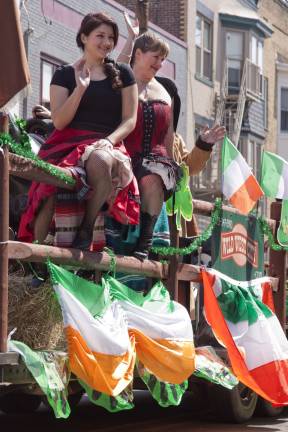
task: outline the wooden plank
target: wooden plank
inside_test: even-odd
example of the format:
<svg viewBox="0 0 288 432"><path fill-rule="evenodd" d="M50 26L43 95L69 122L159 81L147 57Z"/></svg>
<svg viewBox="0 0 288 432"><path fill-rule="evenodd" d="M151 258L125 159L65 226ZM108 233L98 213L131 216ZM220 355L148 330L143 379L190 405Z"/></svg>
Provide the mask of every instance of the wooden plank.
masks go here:
<svg viewBox="0 0 288 432"><path fill-rule="evenodd" d="M73 189L74 186L68 185L62 180L46 172L42 169L38 167L36 163L32 160L28 159L24 157L9 153L9 173L14 176L19 177L31 181L36 181L52 185L56 187L60 187L66 189ZM65 174L69 176L69 170L65 170ZM70 173L71 179L73 175Z"/></svg>
<svg viewBox="0 0 288 432"><path fill-rule="evenodd" d="M18 259L23 261L36 262L45 262L49 256L55 264L64 264L87 269L93 269L107 271L110 266L110 256L105 252L92 252L75 249L60 248L51 246L23 243L15 241L7 241L9 259ZM133 257L121 256L115 256L117 271L131 274L135 274L160 279L168 279L169 273L169 264L163 264L157 261L147 260L141 261ZM201 278L199 267L189 264L185 264L179 263L177 269L177 279L187 281L199 282Z"/></svg>
<svg viewBox="0 0 288 432"><path fill-rule="evenodd" d="M8 241L8 247L9 259L18 259L23 261L38 262L45 262L49 256L53 262L57 264L64 264L87 269L93 269L106 271L109 270L111 258L106 252L92 252L75 249L60 248L51 246L17 242L15 241ZM133 257L121 256L116 256L116 261L117 271L132 274L140 274L144 276L165 279L168 277L168 265L160 263L156 261L145 260L143 262Z"/></svg>
<svg viewBox="0 0 288 432"><path fill-rule="evenodd" d="M199 200L193 200L193 210L194 214L196 214L204 216L211 216L211 214L214 208L214 204L213 203ZM238 210L232 207L223 204L222 209L230 212L231 213L237 214L241 214ZM272 219L266 219L271 229L275 232L276 222L275 220L271 218Z"/></svg>

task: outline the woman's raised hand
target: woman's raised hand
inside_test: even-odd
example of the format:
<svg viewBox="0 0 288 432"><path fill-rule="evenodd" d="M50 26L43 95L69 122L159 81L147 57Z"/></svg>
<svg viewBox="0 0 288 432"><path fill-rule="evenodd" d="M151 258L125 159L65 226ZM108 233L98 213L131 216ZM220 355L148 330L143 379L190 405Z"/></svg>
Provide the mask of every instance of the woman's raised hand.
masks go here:
<svg viewBox="0 0 288 432"><path fill-rule="evenodd" d="M223 139L226 133L226 131L225 127L217 125L214 126L210 129L207 124L200 132L200 134L201 140L212 145L219 141Z"/></svg>
<svg viewBox="0 0 288 432"><path fill-rule="evenodd" d="M130 18L128 13L125 10L124 12L124 17L126 24L129 37L133 39L137 38L139 35L139 23L138 18L135 18L134 23L133 25L132 22Z"/></svg>
<svg viewBox="0 0 288 432"><path fill-rule="evenodd" d="M81 58L80 60L76 62L74 66L75 74L76 86L82 90L85 91L88 87L90 83L90 71L88 67L87 66L85 59Z"/></svg>

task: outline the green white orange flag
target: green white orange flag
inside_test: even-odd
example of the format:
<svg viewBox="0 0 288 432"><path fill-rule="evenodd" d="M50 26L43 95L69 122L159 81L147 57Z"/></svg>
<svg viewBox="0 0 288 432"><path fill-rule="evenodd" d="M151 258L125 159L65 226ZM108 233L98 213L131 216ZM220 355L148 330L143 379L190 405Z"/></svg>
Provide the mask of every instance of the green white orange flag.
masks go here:
<svg viewBox="0 0 288 432"><path fill-rule="evenodd" d="M233 371L239 380L265 399L276 405L288 405L288 342L276 316L268 306L263 303L265 296L265 284L270 283L268 278L263 278L249 282L237 282L214 270L202 271L204 286L204 302L206 318L218 340L227 348Z"/></svg>
<svg viewBox="0 0 288 432"><path fill-rule="evenodd" d="M68 347L70 369L78 378L95 390L114 396L120 394L132 380L135 361L134 337L129 337L126 318L119 304L110 300L109 293L103 287L96 285L50 263L49 265L54 287L62 310L65 331Z"/></svg>
<svg viewBox="0 0 288 432"><path fill-rule="evenodd" d="M65 331L68 343L68 348L71 371L83 382L94 390L113 396L118 396L132 381L136 354L139 359L143 364L158 380L179 385L183 383L194 371L194 360L195 354L191 321L187 310L179 304L171 301L167 291L162 283L157 283L146 296L128 288L111 277L107 277L100 286L87 281L74 275L63 269L49 263L50 271L54 287L62 309Z"/></svg>
<svg viewBox="0 0 288 432"><path fill-rule="evenodd" d="M228 137L225 137L222 148L222 187L223 193L230 203L242 213L247 215L252 209L258 200L263 196L263 192L246 161L241 154L229 139Z"/></svg>
<svg viewBox="0 0 288 432"><path fill-rule="evenodd" d="M277 239L280 244L285 247L288 247L288 163L281 157L271 152L265 151L262 157L261 180L261 186L266 196L272 198L282 199L282 205L280 226L277 231Z"/></svg>
<svg viewBox="0 0 288 432"><path fill-rule="evenodd" d="M193 332L189 315L185 307L178 303L170 300L169 294L162 282L156 283L146 296L131 289L122 284L112 277L108 277L105 281L108 286L113 299L117 299L125 312L128 322L129 334L135 337L137 357L145 367L161 381L165 381L174 384L182 384L193 372L195 367L194 363L195 353L193 338Z"/></svg>
<svg viewBox="0 0 288 432"><path fill-rule="evenodd" d="M261 177L261 186L264 192L267 197L276 198L285 200L288 199L288 163L281 157L273 153L264 150L262 158Z"/></svg>

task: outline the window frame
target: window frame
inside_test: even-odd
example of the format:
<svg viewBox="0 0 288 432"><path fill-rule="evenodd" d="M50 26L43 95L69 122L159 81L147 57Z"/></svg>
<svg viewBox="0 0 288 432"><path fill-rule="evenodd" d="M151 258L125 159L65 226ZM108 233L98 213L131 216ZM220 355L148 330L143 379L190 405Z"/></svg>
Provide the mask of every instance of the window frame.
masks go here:
<svg viewBox="0 0 288 432"><path fill-rule="evenodd" d="M214 30L213 21L212 21L204 15L198 11L196 12L194 42L195 40L195 77L201 79L199 80L205 81L212 85L213 82L213 50L214 34ZM210 77L204 76L204 60L205 54L210 55ZM201 47L196 42L196 21L199 17L201 21ZM210 49L205 48L204 43L204 31L205 23L209 25L210 30L209 35L209 41ZM198 68L197 55L197 49L200 49L200 74L197 70Z"/></svg>
<svg viewBox="0 0 288 432"><path fill-rule="evenodd" d="M42 105L49 109L50 109L50 99L49 97L49 102L44 101L43 98L43 67L44 63L48 64L52 66L52 76L53 76L56 70L56 69L65 64L67 64L65 62L61 60L51 56L44 53L40 53L40 98L39 96L40 104Z"/></svg>
<svg viewBox="0 0 288 432"><path fill-rule="evenodd" d="M287 129L282 129L282 90L286 89L288 93L288 85L282 85L280 86L279 109L279 126L280 134L288 134L288 127L287 125ZM284 111L288 113L288 109Z"/></svg>

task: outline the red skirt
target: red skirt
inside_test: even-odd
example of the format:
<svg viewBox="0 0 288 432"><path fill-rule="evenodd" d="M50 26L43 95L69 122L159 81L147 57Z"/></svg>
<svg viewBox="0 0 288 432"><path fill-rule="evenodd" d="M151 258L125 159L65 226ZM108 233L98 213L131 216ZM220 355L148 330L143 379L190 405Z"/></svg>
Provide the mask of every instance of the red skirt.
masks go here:
<svg viewBox="0 0 288 432"><path fill-rule="evenodd" d="M21 218L18 234L19 240L32 243L34 239L33 228L33 223L41 206L50 196L55 195L56 200L54 220L55 232L54 245L62 247L69 247L72 243L85 211L85 202L89 197L91 189L85 182L81 169L77 168L79 161L87 146L102 138L103 134L91 131L67 128L62 131L55 130L42 147L38 155L42 159L50 163L61 167L70 168L76 180L75 190L71 191L58 188L42 183L33 182L29 191L27 207ZM113 202L105 213L121 223L135 225L139 223L140 203L138 186L134 175L130 184L118 192ZM104 215L102 211L97 218L94 230L92 250L100 250L105 246L104 227ZM122 142L114 146L123 153L129 156Z"/></svg>

